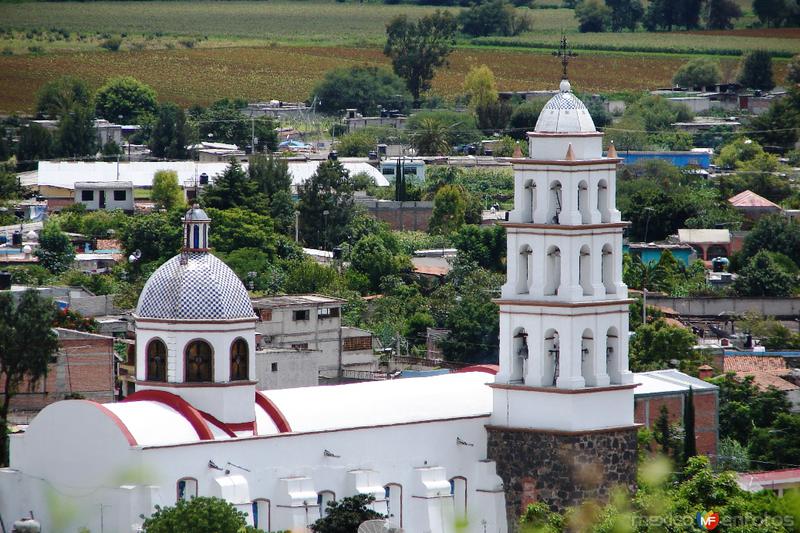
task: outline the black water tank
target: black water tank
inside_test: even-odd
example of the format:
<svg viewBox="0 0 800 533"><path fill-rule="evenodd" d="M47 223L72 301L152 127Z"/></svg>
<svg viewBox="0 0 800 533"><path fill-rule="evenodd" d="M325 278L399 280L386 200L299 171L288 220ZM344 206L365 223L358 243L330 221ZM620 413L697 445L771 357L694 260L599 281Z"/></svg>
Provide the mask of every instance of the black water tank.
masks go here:
<svg viewBox="0 0 800 533"><path fill-rule="evenodd" d="M208 185L209 181L209 178L207 174L206 173L202 173L199 177L199 181L200 185Z"/></svg>
<svg viewBox="0 0 800 533"><path fill-rule="evenodd" d="M11 274L6 271L0 271L0 290L7 290L11 288L12 280Z"/></svg>
<svg viewBox="0 0 800 533"><path fill-rule="evenodd" d="M15 231L12 236L12 245L15 246L22 246L22 233L19 231Z"/></svg>
<svg viewBox="0 0 800 533"><path fill-rule="evenodd" d="M329 153L328 158L330 160L335 161L338 159L338 155L337 151L333 150Z"/></svg>
<svg viewBox="0 0 800 533"><path fill-rule="evenodd" d="M333 253L333 259L336 260L340 260L342 257L342 248L340 247L334 247L332 251Z"/></svg>

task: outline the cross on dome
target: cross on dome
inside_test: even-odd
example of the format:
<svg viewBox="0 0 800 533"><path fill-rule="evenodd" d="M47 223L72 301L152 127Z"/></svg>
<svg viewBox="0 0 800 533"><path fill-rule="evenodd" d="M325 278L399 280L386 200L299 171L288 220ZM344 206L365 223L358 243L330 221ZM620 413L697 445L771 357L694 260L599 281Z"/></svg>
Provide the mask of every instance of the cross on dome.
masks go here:
<svg viewBox="0 0 800 533"><path fill-rule="evenodd" d="M562 33L559 50L553 52L553 55L560 58L562 65L563 72L562 73L562 80L566 81L568 78L567 69L570 59L578 56L571 49L567 50L567 41L566 36ZM567 90L565 91L562 84L562 92L567 92L569 89L569 85L567 81Z"/></svg>

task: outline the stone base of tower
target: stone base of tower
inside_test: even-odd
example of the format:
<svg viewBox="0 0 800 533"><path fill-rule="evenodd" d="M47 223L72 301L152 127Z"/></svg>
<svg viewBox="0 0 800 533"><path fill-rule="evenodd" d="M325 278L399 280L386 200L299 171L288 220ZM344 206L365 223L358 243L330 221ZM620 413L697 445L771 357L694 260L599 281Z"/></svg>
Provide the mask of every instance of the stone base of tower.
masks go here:
<svg viewBox="0 0 800 533"><path fill-rule="evenodd" d="M488 459L496 462L496 470L504 484L509 531L515 531L520 516L529 503L544 502L555 510L561 510L588 500L605 501L614 487L623 487L631 491L635 490L637 467L637 426L580 432L568 432L487 426L488 444Z"/></svg>

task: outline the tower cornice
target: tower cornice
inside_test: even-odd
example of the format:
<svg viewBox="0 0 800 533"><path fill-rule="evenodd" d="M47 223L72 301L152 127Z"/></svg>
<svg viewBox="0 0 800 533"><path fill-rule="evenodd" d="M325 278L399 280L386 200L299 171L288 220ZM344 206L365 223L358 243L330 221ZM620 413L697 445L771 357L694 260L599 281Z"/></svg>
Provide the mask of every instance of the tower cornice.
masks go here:
<svg viewBox="0 0 800 533"><path fill-rule="evenodd" d="M525 158L512 158L510 160L513 165L537 165L560 166L582 166L605 165L616 165L623 160L620 158L601 158L591 159L569 160L549 160Z"/></svg>
<svg viewBox="0 0 800 533"><path fill-rule="evenodd" d="M499 225L512 229L523 229L546 230L562 231L563 230L570 232L583 233L587 230L604 229L622 229L632 224L626 221L607 223L572 225L527 223L521 222L509 222L501 221Z"/></svg>
<svg viewBox="0 0 800 533"><path fill-rule="evenodd" d="M522 306L537 307L560 308L581 308L603 306L614 306L623 305L627 306L633 303L635 299L625 298L613 300L590 300L578 302L573 301L518 299L499 298L491 300L498 306Z"/></svg>

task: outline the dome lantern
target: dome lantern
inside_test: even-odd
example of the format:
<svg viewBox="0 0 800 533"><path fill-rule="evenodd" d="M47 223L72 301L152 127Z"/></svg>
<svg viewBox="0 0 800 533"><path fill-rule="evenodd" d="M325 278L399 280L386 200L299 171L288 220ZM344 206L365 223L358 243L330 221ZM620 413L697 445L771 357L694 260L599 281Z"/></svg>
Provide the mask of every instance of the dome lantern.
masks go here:
<svg viewBox="0 0 800 533"><path fill-rule="evenodd" d="M184 229L183 252L208 252L209 248L209 231L210 219L203 209L201 209L198 204L194 204L187 212L183 219Z"/></svg>

